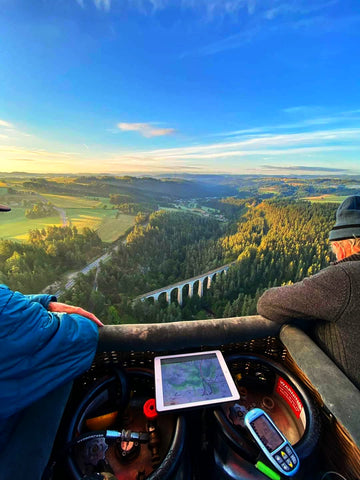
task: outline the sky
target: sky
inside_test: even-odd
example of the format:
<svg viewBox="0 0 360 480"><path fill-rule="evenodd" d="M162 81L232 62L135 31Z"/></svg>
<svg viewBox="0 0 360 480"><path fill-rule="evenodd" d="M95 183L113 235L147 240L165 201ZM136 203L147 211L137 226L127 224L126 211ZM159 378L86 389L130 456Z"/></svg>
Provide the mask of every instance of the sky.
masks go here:
<svg viewBox="0 0 360 480"><path fill-rule="evenodd" d="M17 171L39 173L169 173L298 174L351 175L360 174L360 0L0 0L0 172Z"/></svg>

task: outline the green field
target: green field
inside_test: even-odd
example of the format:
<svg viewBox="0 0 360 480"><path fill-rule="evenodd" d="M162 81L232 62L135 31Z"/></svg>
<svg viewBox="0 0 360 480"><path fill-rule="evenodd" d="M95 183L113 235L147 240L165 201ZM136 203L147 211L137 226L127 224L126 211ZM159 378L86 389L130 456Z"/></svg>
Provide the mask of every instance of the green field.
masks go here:
<svg viewBox="0 0 360 480"><path fill-rule="evenodd" d="M116 215L117 211L99 208L94 209L84 208L67 208L66 212L71 225L75 226L80 230L85 227L86 227L96 230L101 239L105 242L111 242L116 240L121 235L131 226L134 224L134 216L132 215L120 214L117 220Z"/></svg>
<svg viewBox="0 0 360 480"><path fill-rule="evenodd" d="M17 240L22 241L26 241L28 236L28 231L32 229L41 229L51 225L61 226L62 222L59 216L50 217L35 219L29 219L25 217L25 208L13 207L11 212L3 213L1 217L0 228L0 238Z"/></svg>
<svg viewBox="0 0 360 480"><path fill-rule="evenodd" d="M348 196L340 196L329 194L323 194L325 195L316 196L312 196L303 198L304 200L308 200L314 203L340 203L345 200Z"/></svg>
<svg viewBox="0 0 360 480"><path fill-rule="evenodd" d="M258 192L264 194L279 194L279 187L277 186L273 186L275 187L259 187Z"/></svg>
<svg viewBox="0 0 360 480"><path fill-rule="evenodd" d="M75 226L81 231L82 228L87 227L96 230L103 242L113 242L134 224L134 215L121 214L116 218L117 210L112 208L108 198L100 198L95 200L91 198L46 194L31 196L26 194L13 198L12 211L7 214L2 215L0 226L0 238L26 241L29 229L40 229L51 225L62 226L62 220L60 215L50 217L35 219L29 219L25 217L25 208L18 206L23 199L29 200L29 197L34 204L41 200L50 202L57 207L63 209L66 215L67 224Z"/></svg>
<svg viewBox="0 0 360 480"><path fill-rule="evenodd" d="M79 197L60 195L46 194L42 194L41 197L42 197L56 206L62 208L95 208L100 206L102 202L99 200L95 200L89 199L85 197ZM103 200L108 200L107 198Z"/></svg>
<svg viewBox="0 0 360 480"><path fill-rule="evenodd" d="M118 219L114 218L104 218L98 228L97 232L103 242L113 242L130 227L134 225L134 216L131 215L121 214Z"/></svg>

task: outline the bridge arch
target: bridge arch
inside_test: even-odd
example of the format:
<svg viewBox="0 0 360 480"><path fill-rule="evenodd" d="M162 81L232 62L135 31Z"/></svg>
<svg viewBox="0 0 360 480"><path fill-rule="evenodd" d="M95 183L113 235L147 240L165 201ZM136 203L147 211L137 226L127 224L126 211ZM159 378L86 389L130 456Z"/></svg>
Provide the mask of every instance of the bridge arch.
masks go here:
<svg viewBox="0 0 360 480"><path fill-rule="evenodd" d="M184 294L184 287L187 287L187 295L190 299L196 292L200 298L204 295L204 290L209 289L217 274L226 274L232 264L228 264L218 268L175 284L166 286L154 291L146 293L136 298L135 300L143 300L147 298L153 298L154 302L159 301L160 297L165 294L167 303L170 304L172 299L177 301L180 306L183 304Z"/></svg>

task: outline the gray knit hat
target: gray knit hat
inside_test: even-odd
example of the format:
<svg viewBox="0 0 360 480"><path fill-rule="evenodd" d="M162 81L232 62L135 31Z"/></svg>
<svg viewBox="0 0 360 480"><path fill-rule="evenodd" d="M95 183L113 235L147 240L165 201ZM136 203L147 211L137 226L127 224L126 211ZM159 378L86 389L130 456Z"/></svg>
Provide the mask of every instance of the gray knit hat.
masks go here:
<svg viewBox="0 0 360 480"><path fill-rule="evenodd" d="M336 217L336 222L334 227L330 232L329 237L330 241L340 240L357 237L360 237L360 196L354 195L355 196L350 196L344 200L337 210Z"/></svg>

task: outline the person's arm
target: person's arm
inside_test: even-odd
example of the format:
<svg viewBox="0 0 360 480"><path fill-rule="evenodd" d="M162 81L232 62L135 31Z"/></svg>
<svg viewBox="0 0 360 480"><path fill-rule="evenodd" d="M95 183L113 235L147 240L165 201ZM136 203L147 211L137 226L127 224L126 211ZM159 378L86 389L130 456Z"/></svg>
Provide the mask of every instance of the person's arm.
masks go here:
<svg viewBox="0 0 360 480"><path fill-rule="evenodd" d="M33 295L24 295L30 302L35 302L39 303L50 312L65 313L73 313L84 316L92 321L100 327L104 326L102 322L93 314L85 310L80 307L70 305L58 302L56 296L47 294L37 294Z"/></svg>
<svg viewBox="0 0 360 480"><path fill-rule="evenodd" d="M257 309L259 314L271 320L279 323L283 323L290 320L322 320L335 322L343 312L349 300L350 284L350 279L344 270L339 266L330 266L313 276L306 278L302 281L295 284L272 288L266 291L260 298L257 305Z"/></svg>
<svg viewBox="0 0 360 480"><path fill-rule="evenodd" d="M93 314L85 310L80 307L70 305L58 302L50 302L48 305L48 310L52 312L65 313L73 314L77 314L89 319L95 323L98 327L102 327L105 325Z"/></svg>
<svg viewBox="0 0 360 480"><path fill-rule="evenodd" d="M47 294L36 294L32 295L23 295L31 302L35 302L39 303L44 307L47 309L50 302L56 302L57 300L56 296Z"/></svg>
<svg viewBox="0 0 360 480"><path fill-rule="evenodd" d="M33 301L19 292L15 292L4 286L0 291L1 332L0 339L0 416L6 417L14 414L57 387L75 378L89 368L96 352L98 340L98 328L96 322L74 312L51 313L38 301ZM56 301L48 304L57 305ZM65 306L70 309L78 307Z"/></svg>

